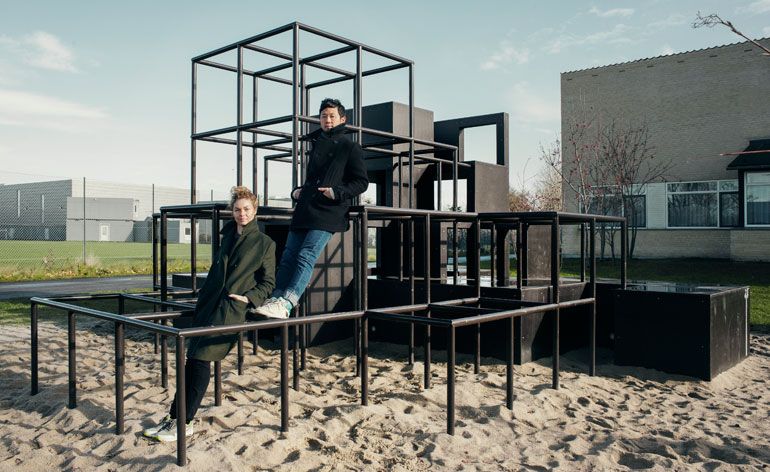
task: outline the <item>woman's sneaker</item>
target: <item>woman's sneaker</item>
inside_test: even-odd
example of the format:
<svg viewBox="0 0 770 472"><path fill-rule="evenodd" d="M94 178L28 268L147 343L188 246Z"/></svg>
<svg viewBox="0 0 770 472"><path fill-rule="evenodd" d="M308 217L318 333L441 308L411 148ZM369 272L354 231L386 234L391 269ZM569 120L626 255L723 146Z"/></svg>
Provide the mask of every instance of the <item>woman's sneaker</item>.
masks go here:
<svg viewBox="0 0 770 472"><path fill-rule="evenodd" d="M177 441L177 420L168 418L168 419L161 423L156 431L150 435L146 434L146 430L144 435L160 442L172 442ZM192 420L186 424L185 437L189 437L194 434Z"/></svg>
<svg viewBox="0 0 770 472"><path fill-rule="evenodd" d="M158 432L158 431L165 427L166 424L172 421L170 415L166 415L155 427L148 428L143 431L143 436L153 438Z"/></svg>
<svg viewBox="0 0 770 472"><path fill-rule="evenodd" d="M291 307L291 303L281 297L275 298L271 297L265 301L262 305L254 310L255 313L269 318L280 319L285 319L289 317L290 309L287 305Z"/></svg>

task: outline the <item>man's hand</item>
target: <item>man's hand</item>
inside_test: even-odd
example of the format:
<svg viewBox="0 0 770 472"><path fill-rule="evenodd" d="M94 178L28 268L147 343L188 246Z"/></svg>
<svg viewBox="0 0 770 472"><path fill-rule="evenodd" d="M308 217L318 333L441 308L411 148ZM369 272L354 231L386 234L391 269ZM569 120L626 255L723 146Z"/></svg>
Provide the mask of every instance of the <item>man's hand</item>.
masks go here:
<svg viewBox="0 0 770 472"><path fill-rule="evenodd" d="M228 295L231 299L245 303L249 303L249 299L242 295L230 294Z"/></svg>
<svg viewBox="0 0 770 472"><path fill-rule="evenodd" d="M299 200L302 190L301 188L296 188L292 193L292 198L295 200Z"/></svg>
<svg viewBox="0 0 770 472"><path fill-rule="evenodd" d="M326 198L334 200L334 193L332 188L330 187L319 187L317 191L321 192Z"/></svg>

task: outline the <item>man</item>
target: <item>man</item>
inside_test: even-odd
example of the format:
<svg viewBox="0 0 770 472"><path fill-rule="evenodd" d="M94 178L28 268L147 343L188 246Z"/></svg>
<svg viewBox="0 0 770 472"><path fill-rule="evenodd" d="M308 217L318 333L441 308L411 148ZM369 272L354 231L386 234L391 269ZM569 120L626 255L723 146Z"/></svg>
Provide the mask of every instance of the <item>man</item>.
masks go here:
<svg viewBox="0 0 770 472"><path fill-rule="evenodd" d="M334 232L343 232L348 230L347 212L352 199L366 190L368 186L367 174L360 145L349 140L345 135L346 110L339 100L326 98L322 101L320 107L320 128L307 136L312 146L304 185L293 190L291 196L296 202L287 242L280 261L276 279L276 286L271 297L255 312L270 318L287 318L307 287L316 261Z"/></svg>

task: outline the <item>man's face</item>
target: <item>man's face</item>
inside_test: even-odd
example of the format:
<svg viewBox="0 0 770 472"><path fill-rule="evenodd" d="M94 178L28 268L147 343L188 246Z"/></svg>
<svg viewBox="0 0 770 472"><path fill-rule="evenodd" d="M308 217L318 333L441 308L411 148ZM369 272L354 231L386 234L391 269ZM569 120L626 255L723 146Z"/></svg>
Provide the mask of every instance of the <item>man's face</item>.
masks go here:
<svg viewBox="0 0 770 472"><path fill-rule="evenodd" d="M346 121L346 117L340 117L337 107L329 107L322 110L320 114L320 120L323 131L328 131Z"/></svg>

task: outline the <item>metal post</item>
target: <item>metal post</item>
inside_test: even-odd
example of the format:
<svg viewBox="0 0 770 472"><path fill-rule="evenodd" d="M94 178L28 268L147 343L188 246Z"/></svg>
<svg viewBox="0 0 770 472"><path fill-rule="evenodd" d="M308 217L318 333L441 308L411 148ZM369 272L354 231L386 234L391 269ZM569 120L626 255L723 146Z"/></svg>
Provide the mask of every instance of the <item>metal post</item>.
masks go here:
<svg viewBox="0 0 770 472"><path fill-rule="evenodd" d="M414 134L414 67L411 63L408 68L409 82L409 134L410 139L409 144L409 194L408 196L409 208L415 208L413 203L414 183ZM399 188L399 192L401 192L401 188Z"/></svg>
<svg viewBox="0 0 770 472"><path fill-rule="evenodd" d="M474 373L478 375L480 371L481 353L481 324L475 324L475 338Z"/></svg>
<svg viewBox="0 0 770 472"><path fill-rule="evenodd" d="M625 218L621 223L621 269L620 267L621 275L621 285L623 289L627 288L627 268L628 234L628 228Z"/></svg>
<svg viewBox="0 0 770 472"><path fill-rule="evenodd" d="M428 325L425 326L424 349L424 390L431 389L431 327ZM428 308L426 315L427 317L431 317L431 312Z"/></svg>
<svg viewBox="0 0 770 472"><path fill-rule="evenodd" d="M281 369L280 376L281 408L281 432L287 432L289 427L289 394L288 371L288 327L285 323L281 328L281 358L280 365Z"/></svg>
<svg viewBox="0 0 770 472"><path fill-rule="evenodd" d="M190 222L191 226L190 231L191 239L190 246L191 268L191 289L196 292L197 286L197 242L196 219L194 218L190 218Z"/></svg>
<svg viewBox="0 0 770 472"><path fill-rule="evenodd" d="M430 253L431 231L431 219L430 214L426 214L424 222L425 227L424 236L424 262L425 266L424 269L425 283L426 303L431 303L431 260Z"/></svg>
<svg viewBox="0 0 770 472"><path fill-rule="evenodd" d="M448 327L447 350L447 434L454 435L455 429L455 344L455 326Z"/></svg>
<svg viewBox="0 0 770 472"><path fill-rule="evenodd" d="M453 232L452 235L452 246L453 268L453 284L457 286L458 280L458 276L459 266L457 246L458 238L457 234L458 230L457 221L455 218L452 223ZM466 259L466 266L467 264L467 257Z"/></svg>
<svg viewBox="0 0 770 472"><path fill-rule="evenodd" d="M161 334L161 385L164 389L168 388L168 341L167 336ZM165 325L165 319L160 323Z"/></svg>
<svg viewBox="0 0 770 472"><path fill-rule="evenodd" d="M243 48L239 45L237 48L237 89L236 96L237 101L236 112L237 116L236 149L236 177L237 185L240 186L243 184L243 157L242 153L243 143L243 138L241 130L241 126L243 122Z"/></svg>
<svg viewBox="0 0 770 472"><path fill-rule="evenodd" d="M584 223L579 224L580 232L580 281L583 282L585 281L585 265L586 261L585 252L586 247L585 244L585 232L586 228Z"/></svg>
<svg viewBox="0 0 770 472"><path fill-rule="evenodd" d="M75 333L76 327L75 316L74 312L70 311L68 313L68 389L69 397L68 408L73 409L77 407L77 403L76 368L76 338Z"/></svg>
<svg viewBox="0 0 770 472"><path fill-rule="evenodd" d="M361 357L362 361L361 368L361 401L363 406L368 406L368 318L365 314L362 318L362 328L361 351Z"/></svg>
<svg viewBox="0 0 770 472"><path fill-rule="evenodd" d="M115 433L119 435L124 433L124 384L125 362L124 323L115 323L115 397L116 419L116 426Z"/></svg>
<svg viewBox="0 0 770 472"><path fill-rule="evenodd" d="M299 391L300 372L299 359L299 326L295 325L293 327L292 359L293 363L293 388L295 391ZM296 306L294 310L297 310Z"/></svg>
<svg viewBox="0 0 770 472"><path fill-rule="evenodd" d="M409 276L410 298L410 304L415 304L415 249L414 245L415 237L414 219L411 216L408 222L408 234L409 264ZM414 361L415 329L414 323L410 323L409 336L409 353L410 351L409 365L413 365ZM426 338L429 337L429 332L426 330ZM429 329L427 325L425 329Z"/></svg>
<svg viewBox="0 0 770 472"><path fill-rule="evenodd" d="M255 195L258 195L258 150L256 146L252 146L252 190ZM252 86L252 122L258 121L258 77L253 75ZM258 133L252 133L252 142L256 145L258 138ZM266 205L265 195L263 195L262 205ZM259 206L259 201L257 203Z"/></svg>
<svg viewBox="0 0 770 472"><path fill-rule="evenodd" d="M509 410L513 408L513 373L514 355L515 333L515 319L512 315L509 319L509 323L508 342L506 350L506 406Z"/></svg>
<svg viewBox="0 0 770 472"><path fill-rule="evenodd" d="M243 341L244 343L243 335L242 331L238 333L237 342L237 371L238 375L243 375L244 355L244 348Z"/></svg>
<svg viewBox="0 0 770 472"><path fill-rule="evenodd" d="M158 249L159 240L158 235L158 219L153 213L152 222L152 249L153 269L152 267L153 275L153 290L156 290L160 288L160 282L159 280L160 276L158 270L158 256L159 258Z"/></svg>
<svg viewBox="0 0 770 472"><path fill-rule="evenodd" d="M252 344L252 355L257 355L258 349L258 330L256 329L251 332L252 338L251 336Z"/></svg>
<svg viewBox="0 0 770 472"><path fill-rule="evenodd" d="M191 133L193 136L196 132L197 126L197 63L193 62L192 64L191 77ZM191 204L196 203L197 183L197 163L196 148L197 142L195 139L191 139L191 191L191 195L190 200Z"/></svg>
<svg viewBox="0 0 770 472"><path fill-rule="evenodd" d="M161 219L160 224L161 228L160 241L161 258L160 263L160 285L161 291L160 298L162 302L168 300L168 215L166 211L161 211ZM168 388L168 343L167 336L161 335L160 339L161 349L161 384L162 388ZM166 307L162 306L160 311L166 311ZM160 323L165 325L165 320Z"/></svg>
<svg viewBox="0 0 770 472"><path fill-rule="evenodd" d="M215 361L214 364L215 389L214 390L215 402L215 406L221 406L222 402L222 376L221 361Z"/></svg>
<svg viewBox="0 0 770 472"><path fill-rule="evenodd" d="M559 303L559 219L557 215L552 222L551 227L551 282L552 292L551 303ZM560 313L558 306L553 312L552 351L553 356L552 361L552 385L554 389L559 389L559 335Z"/></svg>
<svg viewBox="0 0 770 472"><path fill-rule="evenodd" d="M517 224L516 243L517 274L517 288L521 290L523 286L523 269L524 265L523 256L523 230L524 226L522 222L518 220Z"/></svg>
<svg viewBox="0 0 770 472"><path fill-rule="evenodd" d="M528 285L528 236L529 224L524 222L522 226L521 241L520 261L521 277L521 281L524 286Z"/></svg>
<svg viewBox="0 0 770 472"><path fill-rule="evenodd" d="M186 398L185 369L185 350L184 337L177 334L176 341L176 400L177 410L176 414L177 418L177 465L182 466L186 465L186 416L187 411Z"/></svg>
<svg viewBox="0 0 770 472"><path fill-rule="evenodd" d="M481 261L480 259L481 255L481 222L478 217L474 220L475 232L475 246L474 251L476 263L475 271L476 287L476 297L481 299L481 267L480 269ZM472 251L465 250L469 253Z"/></svg>
<svg viewBox="0 0 770 472"><path fill-rule="evenodd" d="M497 269L497 248L495 239L496 237L496 226L493 221L490 230L490 287L496 287Z"/></svg>
<svg viewBox="0 0 770 472"><path fill-rule="evenodd" d="M292 189L298 186L298 164L299 134L300 128L298 116L299 114L300 90L299 77L299 26L295 23L293 27L292 54Z"/></svg>
<svg viewBox="0 0 770 472"><path fill-rule="evenodd" d="M591 297L595 299L591 306L590 335L589 360L589 375L594 376L596 372L596 263L595 240L595 219L591 219L589 236L590 266L590 289Z"/></svg>
<svg viewBox="0 0 770 472"><path fill-rule="evenodd" d="M30 321L31 339L31 395L35 395L39 392L38 379L38 305L32 301L30 311L31 323Z"/></svg>

